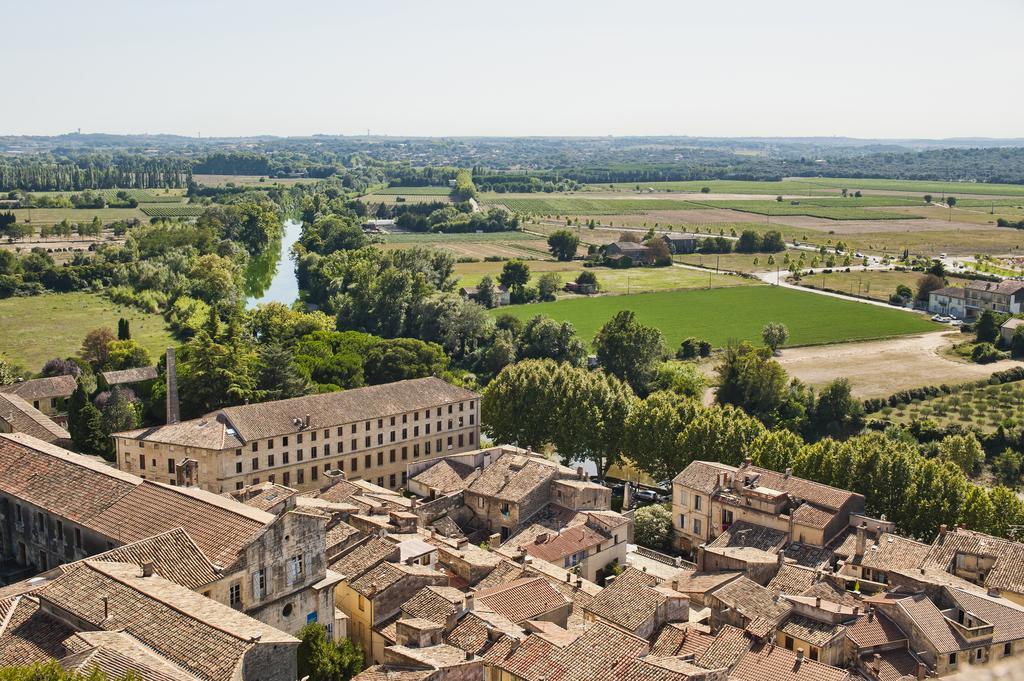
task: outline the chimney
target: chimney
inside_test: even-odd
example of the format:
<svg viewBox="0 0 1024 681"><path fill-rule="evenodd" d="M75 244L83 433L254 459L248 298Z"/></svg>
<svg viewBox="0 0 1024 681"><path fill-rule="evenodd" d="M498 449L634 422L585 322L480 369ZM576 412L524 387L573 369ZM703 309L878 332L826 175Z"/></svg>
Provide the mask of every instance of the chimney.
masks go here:
<svg viewBox="0 0 1024 681"><path fill-rule="evenodd" d="M854 616L858 616L860 612L860 606L854 606L853 609L853 614Z"/></svg>
<svg viewBox="0 0 1024 681"><path fill-rule="evenodd" d="M944 538L948 530L948 526L945 524L941 524L939 530L939 536Z"/></svg>
<svg viewBox="0 0 1024 681"><path fill-rule="evenodd" d="M472 612L474 609L474 594L466 594L464 598L464 610L467 612Z"/></svg>
<svg viewBox="0 0 1024 681"><path fill-rule="evenodd" d="M749 468L752 464L752 459L749 457L745 458L744 457L742 468Z"/></svg>
<svg viewBox="0 0 1024 681"><path fill-rule="evenodd" d="M803 648L798 648L796 652L796 657L795 670L799 670L802 664L804 657L804 652Z"/></svg>
<svg viewBox="0 0 1024 681"><path fill-rule="evenodd" d="M788 467L785 469L784 476L785 478L789 478L792 474L793 470L792 467Z"/></svg>
<svg viewBox="0 0 1024 681"><path fill-rule="evenodd" d="M868 610L868 621L870 622L874 620L875 612L875 610L874 606L870 606Z"/></svg>
<svg viewBox="0 0 1024 681"><path fill-rule="evenodd" d="M585 478L584 468L582 466L578 466L576 470L577 478L580 480L584 480Z"/></svg>
<svg viewBox="0 0 1024 681"><path fill-rule="evenodd" d="M927 666L922 662L918 662L916 670L916 677L918 681L922 681L926 678L927 670Z"/></svg>
<svg viewBox="0 0 1024 681"><path fill-rule="evenodd" d="M864 555L866 547L866 523L862 522L856 529L856 543L855 556L860 557Z"/></svg>
<svg viewBox="0 0 1024 681"><path fill-rule="evenodd" d="M871 665L871 669L877 674L880 668L881 655L878 653L874 653Z"/></svg>
<svg viewBox="0 0 1024 681"><path fill-rule="evenodd" d="M1000 591L998 587L990 586L987 591L988 596L995 598L1000 598Z"/></svg>
<svg viewBox="0 0 1024 681"><path fill-rule="evenodd" d="M155 566L153 561L146 561L142 563L142 577L152 577L154 573Z"/></svg>
<svg viewBox="0 0 1024 681"><path fill-rule="evenodd" d="M815 607L820 609L821 605L821 600L820 595L819 597L815 597Z"/></svg>
<svg viewBox="0 0 1024 681"><path fill-rule="evenodd" d="M535 544L543 544L547 541L548 537L548 532L542 532L537 534L535 538Z"/></svg>
<svg viewBox="0 0 1024 681"><path fill-rule="evenodd" d="M109 598L106 596L101 597L103 608L103 621L109 620Z"/></svg>
<svg viewBox="0 0 1024 681"><path fill-rule="evenodd" d="M180 422L180 408L177 384L175 351L173 347L168 347L166 351L166 424L172 424Z"/></svg>
<svg viewBox="0 0 1024 681"><path fill-rule="evenodd" d="M306 414L305 416L304 423L304 428L308 429L310 426L310 414Z"/></svg>

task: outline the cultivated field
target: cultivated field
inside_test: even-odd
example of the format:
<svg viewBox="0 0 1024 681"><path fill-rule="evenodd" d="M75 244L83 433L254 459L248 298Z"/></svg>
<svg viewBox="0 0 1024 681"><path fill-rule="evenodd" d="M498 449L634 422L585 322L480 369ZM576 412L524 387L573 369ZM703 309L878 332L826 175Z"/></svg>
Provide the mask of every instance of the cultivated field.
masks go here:
<svg viewBox="0 0 1024 681"><path fill-rule="evenodd" d="M822 178L787 178L786 182L795 181L805 181L824 188L846 188L851 191L862 190L879 190L928 193L940 198L946 193L956 196L969 195L1024 196L1024 185L975 183L967 182L946 182L926 180L862 179L850 178Z"/></svg>
<svg viewBox="0 0 1024 681"><path fill-rule="evenodd" d="M421 187L390 187L374 190L372 194L381 195L422 195L447 197L451 191L450 187L430 186L425 186Z"/></svg>
<svg viewBox="0 0 1024 681"><path fill-rule="evenodd" d="M208 186L224 186L230 184L238 186L258 186L289 185L300 183L316 183L319 178L271 178L266 176L240 175L198 174L194 174L193 179L196 183Z"/></svg>
<svg viewBox="0 0 1024 681"><path fill-rule="evenodd" d="M551 257L545 240L536 235L515 231L477 234L473 233L438 234L432 233L399 233L383 235L382 247L386 249L403 248L418 246L439 248L449 251L457 257L472 257L482 259L488 257L535 259L547 259Z"/></svg>
<svg viewBox="0 0 1024 681"><path fill-rule="evenodd" d="M791 346L831 343L889 337L933 330L938 326L919 315L773 286L741 286L706 290L665 292L625 296L601 296L501 308L524 319L542 312L558 320L565 319L572 321L583 338L592 338L599 328L617 311L627 309L635 311L641 322L661 328L670 346L675 347L684 337L695 336L709 340L716 348L736 339L759 342L762 326L773 321L783 322L789 327Z"/></svg>
<svg viewBox="0 0 1024 681"><path fill-rule="evenodd" d="M63 208L19 208L12 210L18 223L30 223L37 226L44 224L56 224L66 219L72 223L91 222L94 217L98 217L102 222L107 223L123 220L136 219L144 220L146 216L140 208L113 208L91 209Z"/></svg>
<svg viewBox="0 0 1024 681"><path fill-rule="evenodd" d="M787 254L792 258L798 258L802 254L806 254L807 263L814 254L807 251L802 251L798 249L789 249L783 252L769 254L765 253L751 254L738 253L720 254L702 254L698 253L674 256L675 261L684 264L723 271L729 271L749 273L755 272L780 270L784 273L788 266L784 261Z"/></svg>
<svg viewBox="0 0 1024 681"><path fill-rule="evenodd" d="M1020 382L978 387L955 388L953 393L885 408L869 416L905 425L915 421L928 419L936 422L943 427L955 424L977 427L984 431L993 431L1001 425L1009 429L1016 428L1024 424L1024 385Z"/></svg>
<svg viewBox="0 0 1024 681"><path fill-rule="evenodd" d="M849 378L854 394L860 397L884 397L901 390L941 383L955 384L987 378L992 372L1020 365L1010 360L984 365L957 361L948 357L946 351L952 344L964 340L959 332L938 331L886 340L784 349L777 359L789 374L812 386L819 386L841 377Z"/></svg>
<svg viewBox="0 0 1024 681"><path fill-rule="evenodd" d="M154 360L173 342L161 316L143 313L137 309L114 304L97 294L79 293L65 293L26 297L16 297L0 300L0 357L33 372L38 372L46 361L54 357L65 357L79 353L83 337L89 330L106 326L116 331L118 319L122 317L129 319L133 337L153 355Z"/></svg>
<svg viewBox="0 0 1024 681"><path fill-rule="evenodd" d="M564 195L548 198L504 198L489 199L490 203L503 205L512 211L521 213L545 215L610 215L622 213L644 213L657 210L688 210L698 208L696 204L683 200L662 199L602 198L588 198L580 196L568 197Z"/></svg>
<svg viewBox="0 0 1024 681"><path fill-rule="evenodd" d="M913 216L888 210L882 207L889 204L867 203L861 204L854 199L813 199L798 201L710 201L700 205L709 208L726 209L769 216L804 216L822 218L830 220L879 220L906 219ZM906 201L898 198L892 201Z"/></svg>
<svg viewBox="0 0 1024 681"><path fill-rule="evenodd" d="M563 284L575 280L579 273L585 270L591 271L597 276L602 293L622 294L674 290L750 285L754 284L753 280L723 274L705 273L678 267L636 268L621 270L602 267L584 268L581 262L533 261L529 263L531 272L531 285L535 285L542 274L552 272L558 274ZM500 262L458 263L455 270L459 280L459 286L476 286L485 274L496 280L504 264Z"/></svg>
<svg viewBox="0 0 1024 681"><path fill-rule="evenodd" d="M803 277L800 283L803 287L828 290L885 301L894 293L898 285L906 285L916 292L918 280L923 276L923 272L887 270L860 270L848 272L836 271L829 273L820 273ZM949 286L963 286L967 279L948 277Z"/></svg>
<svg viewBox="0 0 1024 681"><path fill-rule="evenodd" d="M652 189L658 192L675 192L698 193L706 187L713 193L727 194L774 195L796 194L805 196L816 195L839 196L841 187L825 187L811 180L816 178L792 178L783 181L773 182L719 180L693 181L676 181L629 183L614 183L610 185L588 184L587 189L604 190L612 189L622 191L644 191Z"/></svg>
<svg viewBox="0 0 1024 681"><path fill-rule="evenodd" d="M202 215L206 208L205 206L189 204L168 205L166 204L145 204L140 207L142 211L147 217L166 218L198 217Z"/></svg>

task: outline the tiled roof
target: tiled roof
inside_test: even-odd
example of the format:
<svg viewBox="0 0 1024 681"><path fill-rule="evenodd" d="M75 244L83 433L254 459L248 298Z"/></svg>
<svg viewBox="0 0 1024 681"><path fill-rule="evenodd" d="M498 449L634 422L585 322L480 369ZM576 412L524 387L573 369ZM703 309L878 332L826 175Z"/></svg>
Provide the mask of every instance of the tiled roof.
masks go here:
<svg viewBox="0 0 1024 681"><path fill-rule="evenodd" d="M424 576L443 577L444 573L425 566L396 564L387 562L381 562L348 583L352 589L368 598L372 598L381 592L397 584L408 576Z"/></svg>
<svg viewBox="0 0 1024 681"><path fill-rule="evenodd" d="M847 627L847 638L859 648L871 648L908 639L906 635L888 616L878 611L870 615L866 614L859 617L857 621Z"/></svg>
<svg viewBox="0 0 1024 681"><path fill-rule="evenodd" d="M768 642L743 655L729 678L741 681L845 681L851 678L848 672L828 665L813 661L806 657L798 662L796 653Z"/></svg>
<svg viewBox="0 0 1024 681"><path fill-rule="evenodd" d="M555 532L539 525L535 525L516 536L510 543L514 546L521 546L529 555L562 566L565 558L599 545L609 538L585 525L578 525L564 529L560 532Z"/></svg>
<svg viewBox="0 0 1024 681"><path fill-rule="evenodd" d="M338 521L332 526L328 528L326 535L326 546L329 551L333 547L346 544L353 536L359 533L357 529L342 521Z"/></svg>
<svg viewBox="0 0 1024 681"><path fill-rule="evenodd" d="M751 466L737 470L737 482L742 482L745 478L759 475L758 485L784 492L829 510L838 510L852 498L859 496L855 493L790 475L754 466Z"/></svg>
<svg viewBox="0 0 1024 681"><path fill-rule="evenodd" d="M0 601L0 667L29 664L35 662L44 662L50 659L63 657L67 652L62 642L74 632L60 621L47 615L41 611L37 599L29 596L18 596L4 601Z"/></svg>
<svg viewBox="0 0 1024 681"><path fill-rule="evenodd" d="M240 448L244 443L221 412L196 419L114 433L115 437L127 438L142 441L214 450L222 450Z"/></svg>
<svg viewBox="0 0 1024 681"><path fill-rule="evenodd" d="M541 577L524 577L504 585L477 591L475 599L476 608L490 610L506 617L517 624L540 616L564 605L570 601L550 585L547 580Z"/></svg>
<svg viewBox="0 0 1024 681"><path fill-rule="evenodd" d="M796 595L801 597L810 598L820 598L823 602L835 604L852 608L862 605L862 603L854 593L846 591L843 587L839 586L828 580L824 579L813 584L802 592Z"/></svg>
<svg viewBox="0 0 1024 681"><path fill-rule="evenodd" d="M74 671L87 676L94 670L102 671L110 679L126 678L130 672L141 679L156 681L197 681L199 677L189 673L154 652L126 633L99 631L95 632L78 632L67 641L68 647L76 649L74 653L60 660L61 666L70 671Z"/></svg>
<svg viewBox="0 0 1024 681"><path fill-rule="evenodd" d="M723 472L735 473L736 468L728 465L713 462L699 461L693 461L673 479L673 483L711 495L715 489L719 475Z"/></svg>
<svg viewBox="0 0 1024 681"><path fill-rule="evenodd" d="M651 654L662 657L691 655L696 656L702 654L716 638L710 631L696 625L681 623L668 623L659 631L652 646Z"/></svg>
<svg viewBox="0 0 1024 681"><path fill-rule="evenodd" d="M704 572L682 571L672 584L674 589L684 594L703 594L711 592L729 582L739 578L744 573L738 572Z"/></svg>
<svg viewBox="0 0 1024 681"><path fill-rule="evenodd" d="M843 633L846 629L843 625L826 623L801 615L792 615L778 627L778 631L807 642L822 648L835 638Z"/></svg>
<svg viewBox="0 0 1024 681"><path fill-rule="evenodd" d="M1024 607L1006 598L993 597L955 588L946 588L946 592L952 601L964 611L970 612L994 626L992 637L992 643L996 644L1024 639Z"/></svg>
<svg viewBox="0 0 1024 681"><path fill-rule="evenodd" d="M629 567L615 578L614 582L594 597L585 609L602 619L633 632L650 620L658 608L669 600L663 589L656 589L658 582L654 577L633 568Z"/></svg>
<svg viewBox="0 0 1024 681"><path fill-rule="evenodd" d="M1012 280L1004 280L997 282L993 282L977 280L973 281L969 281L965 284L965 288L973 290L991 292L1006 295L1013 295L1024 289L1024 282Z"/></svg>
<svg viewBox="0 0 1024 681"><path fill-rule="evenodd" d="M142 482L141 478L119 471L92 458L76 454L23 434L0 434L0 491L80 524L85 524L108 507L131 492Z"/></svg>
<svg viewBox="0 0 1024 681"><path fill-rule="evenodd" d="M404 669L397 669L387 665L373 665L360 673L351 680L354 681L427 681L433 677L436 673L435 669L416 670Z"/></svg>
<svg viewBox="0 0 1024 681"><path fill-rule="evenodd" d="M380 563L389 560L397 560L400 552L396 544L374 537L368 541L356 547L329 566L351 581L356 579Z"/></svg>
<svg viewBox="0 0 1024 681"><path fill-rule="evenodd" d="M294 418L309 415L311 429L395 415L449 403L477 399L479 394L447 383L437 377L427 377L335 392L317 394L289 399L224 408L221 412L245 442L287 434L295 431Z"/></svg>
<svg viewBox="0 0 1024 681"><path fill-rule="evenodd" d="M710 543L707 548L752 548L768 552L776 552L787 541L787 535L784 531L760 525L756 525L746 521L736 521Z"/></svg>
<svg viewBox="0 0 1024 681"><path fill-rule="evenodd" d="M568 473L569 469L538 457L507 452L482 470L477 478L469 485L468 490L474 493L512 502L518 502L558 475L561 470Z"/></svg>
<svg viewBox="0 0 1024 681"><path fill-rule="evenodd" d="M274 520L275 516L214 494L200 490L166 486L148 481L144 481L127 494L122 496L88 523L89 527L121 542L130 543L177 528L183 528L213 563L226 567L235 563L246 546Z"/></svg>
<svg viewBox="0 0 1024 681"><path fill-rule="evenodd" d="M480 591L503 585L520 578L525 574L524 567L510 560L503 560L486 576L476 585L476 589Z"/></svg>
<svg viewBox="0 0 1024 681"><path fill-rule="evenodd" d="M750 649L752 643L750 638L746 636L743 630L724 624L719 630L714 640L703 653L695 658L696 665L708 669L719 669L725 667L732 668L740 657Z"/></svg>
<svg viewBox="0 0 1024 681"><path fill-rule="evenodd" d="M0 392L14 394L29 402L56 397L68 397L74 392L77 386L77 379L72 375L55 376L23 381L3 386L0 386Z"/></svg>
<svg viewBox="0 0 1024 681"><path fill-rule="evenodd" d="M812 586L816 579L816 571L808 568L786 562L767 585L767 589L774 595L784 594L799 594Z"/></svg>
<svg viewBox="0 0 1024 681"><path fill-rule="evenodd" d="M791 512L793 523L812 528L821 529L826 527L836 516L836 512L824 509L810 503L803 503Z"/></svg>
<svg viewBox="0 0 1024 681"><path fill-rule="evenodd" d="M97 561L128 563L140 565L146 562L153 562L155 573L166 579L194 590L214 581L220 577L213 565L184 529L177 528L167 532L116 548L106 552L92 556L88 560ZM63 572L67 572L75 563L60 566Z"/></svg>
<svg viewBox="0 0 1024 681"><path fill-rule="evenodd" d="M733 607L747 620L753 621L759 618L766 620L772 626L790 611L791 606L783 600L776 603L771 592L746 577L741 577L717 589L712 595L716 599L720 600L726 608Z"/></svg>
<svg viewBox="0 0 1024 681"><path fill-rule="evenodd" d="M413 477L412 481L421 484L442 494L449 494L466 488L479 473L476 469L456 461L449 461L445 459L440 459L435 464Z"/></svg>
<svg viewBox="0 0 1024 681"><path fill-rule="evenodd" d="M37 596L97 629L124 631L175 664L202 678L212 681L227 680L236 677L241 660L256 638L265 643L297 643L296 639L228 607L157 576L143 578L137 565L84 561L36 592Z"/></svg>
<svg viewBox="0 0 1024 681"><path fill-rule="evenodd" d="M943 615L936 605L926 596L921 594L896 600L895 606L903 610L905 614L921 631L938 653L942 654L961 650L962 645Z"/></svg>
<svg viewBox="0 0 1024 681"><path fill-rule="evenodd" d="M917 679L918 659L904 649L882 651L879 655L878 665L876 673L880 681L913 681ZM866 668L871 668L875 663L873 654L861 656L861 664Z"/></svg>
<svg viewBox="0 0 1024 681"><path fill-rule="evenodd" d="M447 642L465 651L479 655L488 647L489 639L489 629L485 620L474 613L468 613L446 637Z"/></svg>
<svg viewBox="0 0 1024 681"><path fill-rule="evenodd" d="M449 587L428 586L423 588L401 606L405 616L414 617L429 620L442 625L446 624L448 618L459 611L464 600L464 595L459 590Z"/></svg>
<svg viewBox="0 0 1024 681"><path fill-rule="evenodd" d="M26 434L52 444L59 444L70 440L70 435L67 430L60 426L28 402L15 394L0 393L0 421L6 422L12 431Z"/></svg>
<svg viewBox="0 0 1024 681"><path fill-rule="evenodd" d="M136 383L155 379L159 376L156 367L150 366L102 372L102 376L109 386Z"/></svg>
<svg viewBox="0 0 1024 681"><path fill-rule="evenodd" d="M913 569L921 565L930 550L931 546L890 533L882 533L876 542L867 546L863 557L860 562L863 567L884 571L902 569Z"/></svg>
<svg viewBox="0 0 1024 681"><path fill-rule="evenodd" d="M648 650L647 642L602 622L598 622L568 645L561 648L542 636L530 636L506 660L495 662L499 668L525 681L538 681L542 678L552 681L608 681L630 678L619 672L623 667L630 667L632 661L646 654Z"/></svg>
<svg viewBox="0 0 1024 681"><path fill-rule="evenodd" d="M986 579L985 585L1024 594L1024 544L965 529L955 529L938 534L923 562L923 566L933 566L948 572L953 572L954 561L958 553L995 558L995 562Z"/></svg>
<svg viewBox="0 0 1024 681"><path fill-rule="evenodd" d="M270 482L264 482L258 484L245 487L241 489L225 493L224 496L253 507L263 511L268 511L297 494L297 490Z"/></svg>

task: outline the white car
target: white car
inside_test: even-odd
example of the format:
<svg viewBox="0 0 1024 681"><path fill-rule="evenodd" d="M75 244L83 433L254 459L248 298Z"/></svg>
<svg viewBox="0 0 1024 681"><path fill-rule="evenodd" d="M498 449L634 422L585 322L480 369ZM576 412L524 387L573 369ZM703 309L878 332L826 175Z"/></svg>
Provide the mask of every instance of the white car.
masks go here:
<svg viewBox="0 0 1024 681"><path fill-rule="evenodd" d="M948 320L942 315L938 314L931 316L931 320L937 322L944 322Z"/></svg>

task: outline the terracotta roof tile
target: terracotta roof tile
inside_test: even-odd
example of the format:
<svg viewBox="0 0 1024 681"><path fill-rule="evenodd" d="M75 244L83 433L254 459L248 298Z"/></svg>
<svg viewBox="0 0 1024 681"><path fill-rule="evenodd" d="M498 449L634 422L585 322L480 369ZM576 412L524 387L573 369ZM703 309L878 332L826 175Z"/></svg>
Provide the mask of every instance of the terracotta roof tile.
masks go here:
<svg viewBox="0 0 1024 681"><path fill-rule="evenodd" d="M729 678L741 681L847 681L851 678L849 672L805 658L798 663L796 653L772 644L764 644L746 653L739 662Z"/></svg>
<svg viewBox="0 0 1024 681"><path fill-rule="evenodd" d="M74 376L64 375L55 377L48 377L23 381L3 386L0 386L0 392L14 394L29 402L57 397L69 397L77 387L77 380Z"/></svg>
<svg viewBox="0 0 1024 681"><path fill-rule="evenodd" d="M585 608L589 612L606 621L630 631L634 631L650 620L658 609L668 601L668 595L661 589L656 589L658 582L656 578L633 568L629 567L616 577L613 583L597 594ZM680 592L679 597L685 597Z"/></svg>
<svg viewBox="0 0 1024 681"><path fill-rule="evenodd" d="M477 609L485 609L501 614L517 624L533 619L567 604L569 600L550 585L547 580L541 577L523 577L507 584L477 591L475 601Z"/></svg>
<svg viewBox="0 0 1024 681"><path fill-rule="evenodd" d="M963 645L948 623L942 613L928 597L922 594L895 600L895 606L901 609L910 620L914 622L938 653L948 653L961 650Z"/></svg>
<svg viewBox="0 0 1024 681"><path fill-rule="evenodd" d="M128 563L140 565L146 562L153 562L155 573L168 580L192 589L196 589L217 580L220 576L213 565L184 529L177 528L167 532L116 548L106 552L92 556L88 560L97 561ZM63 572L67 572L75 563L59 566Z"/></svg>
<svg viewBox="0 0 1024 681"><path fill-rule="evenodd" d="M740 629L724 624L719 630L714 640L703 653L695 658L697 665L707 669L732 668L738 659L749 650L752 644L751 639Z"/></svg>
<svg viewBox="0 0 1024 681"><path fill-rule="evenodd" d="M863 567L884 571L904 569L913 569L919 567L931 549L929 545L890 533L883 533L874 543L867 546L860 563Z"/></svg>
<svg viewBox="0 0 1024 681"><path fill-rule="evenodd" d="M102 376L109 386L128 384L141 382L149 380L154 380L159 376L156 367L150 366L102 372Z"/></svg>
<svg viewBox="0 0 1024 681"><path fill-rule="evenodd" d="M384 561L397 560L400 552L397 544L373 537L368 541L359 545L330 565L331 569L342 574L350 581L357 579L366 572Z"/></svg>
<svg viewBox="0 0 1024 681"><path fill-rule="evenodd" d="M778 631L820 647L824 647L831 641L845 632L846 628L841 624L834 624L822 622L802 615L792 615L778 627Z"/></svg>
<svg viewBox="0 0 1024 681"><path fill-rule="evenodd" d="M566 646L560 647L540 636L530 636L506 660L495 663L499 668L527 681L537 681L542 678L552 681L608 681L630 678L619 670L631 668L632 661L648 653L647 642L602 622L598 622Z"/></svg>
<svg viewBox="0 0 1024 681"><path fill-rule="evenodd" d="M773 595L786 594L796 595L801 593L812 586L815 582L816 576L816 571L802 566L787 563L782 565L776 574L768 584L767 588Z"/></svg>
<svg viewBox="0 0 1024 681"><path fill-rule="evenodd" d="M736 473L736 468L728 465L703 461L693 461L673 479L673 483L711 495L716 489L718 477L722 472Z"/></svg>
<svg viewBox="0 0 1024 681"><path fill-rule="evenodd" d="M0 601L0 613L4 613L7 617L0 617L0 667L29 664L62 657L68 652L62 642L74 632L58 620L47 615L40 610L38 600L30 596L18 596L6 601Z"/></svg>
<svg viewBox="0 0 1024 681"><path fill-rule="evenodd" d="M469 485L468 490L474 493L510 502L518 502L555 478L560 474L570 472L557 464L539 457L507 452L482 470L477 478Z"/></svg>
<svg viewBox="0 0 1024 681"><path fill-rule="evenodd" d="M713 592L712 597L722 602L726 608L733 607L746 619L752 621L762 618L770 625L775 624L790 611L791 607L785 600L775 601L770 591L745 577L740 577Z"/></svg>
<svg viewBox="0 0 1024 681"><path fill-rule="evenodd" d="M12 431L26 434L52 444L62 444L70 442L70 435L67 431L29 403L15 394L0 393L0 421L6 422Z"/></svg>
<svg viewBox="0 0 1024 681"><path fill-rule="evenodd" d="M946 592L952 601L963 610L970 612L994 626L992 637L992 643L997 644L1024 639L1024 606L1019 605L1008 599L979 594L956 588L947 588Z"/></svg>
<svg viewBox="0 0 1024 681"><path fill-rule="evenodd" d="M465 489L479 474L478 470L453 460L439 459L435 464L413 477L412 481L437 491L441 494L448 494Z"/></svg>
<svg viewBox="0 0 1024 681"><path fill-rule="evenodd" d="M856 646L861 649L874 647L905 640L908 636L890 618L883 613L877 611L872 615L861 615L857 621L847 627L847 638Z"/></svg>

